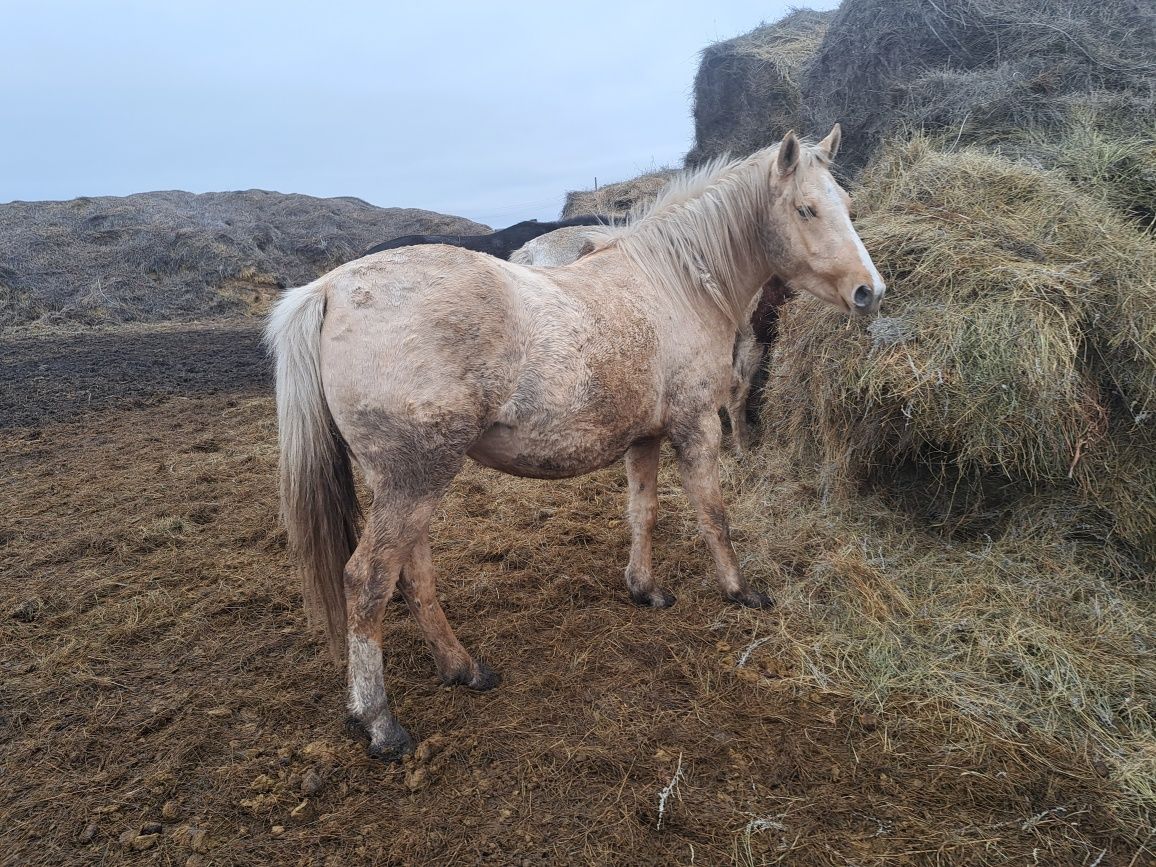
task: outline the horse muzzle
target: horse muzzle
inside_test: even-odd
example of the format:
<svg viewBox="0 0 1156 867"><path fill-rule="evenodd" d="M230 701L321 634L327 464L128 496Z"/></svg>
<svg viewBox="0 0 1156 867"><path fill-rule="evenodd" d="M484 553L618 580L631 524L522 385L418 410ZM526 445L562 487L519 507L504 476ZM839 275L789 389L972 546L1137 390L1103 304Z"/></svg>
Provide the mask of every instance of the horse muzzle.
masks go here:
<svg viewBox="0 0 1156 867"><path fill-rule="evenodd" d="M882 285L875 287L860 283L855 289L852 295L852 311L859 315L869 315L877 312L885 294L886 287Z"/></svg>

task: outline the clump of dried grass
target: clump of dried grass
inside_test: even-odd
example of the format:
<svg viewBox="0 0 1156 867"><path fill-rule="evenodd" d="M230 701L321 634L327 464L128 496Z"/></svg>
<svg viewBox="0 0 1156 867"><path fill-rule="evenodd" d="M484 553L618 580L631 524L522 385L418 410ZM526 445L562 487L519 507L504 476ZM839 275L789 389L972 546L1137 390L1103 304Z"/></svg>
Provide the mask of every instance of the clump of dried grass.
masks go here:
<svg viewBox="0 0 1156 867"><path fill-rule="evenodd" d="M636 206L651 200L663 190L676 171L670 167L643 174L629 180L603 185L594 190L580 191L571 191L567 193L561 219L590 215L602 215L612 217L625 217Z"/></svg>
<svg viewBox="0 0 1156 867"><path fill-rule="evenodd" d="M1085 194L1098 198L1111 209L1136 221L1150 233L1156 226L1156 117L1150 119L1146 127L1130 132L1124 130L1103 104L1090 100L1074 107L1065 125L1051 133L1030 127L1000 145L1002 151L1036 165L1056 168Z"/></svg>

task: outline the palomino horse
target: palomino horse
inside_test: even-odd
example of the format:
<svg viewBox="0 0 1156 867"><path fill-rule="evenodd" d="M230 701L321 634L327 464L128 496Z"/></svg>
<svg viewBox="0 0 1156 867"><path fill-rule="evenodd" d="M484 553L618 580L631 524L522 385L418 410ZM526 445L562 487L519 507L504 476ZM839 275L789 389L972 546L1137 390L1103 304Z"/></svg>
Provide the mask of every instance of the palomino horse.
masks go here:
<svg viewBox="0 0 1156 867"><path fill-rule="evenodd" d="M347 263L316 281L283 294L266 332L276 358L283 519L302 574L306 602L327 624L331 647L348 649L348 707L355 730L368 737L370 754L393 760L412 748L410 736L392 716L384 687L381 635L385 608L397 585L425 636L443 681L485 690L498 684L497 675L460 645L438 604L428 531L432 514L467 457L511 474L550 479L589 473L626 456L632 547L624 578L636 603L664 609L675 599L655 582L650 563L660 441L671 439L685 488L715 562L718 582L727 600L758 609L772 604L769 596L748 586L732 548L717 466L722 429L718 409L727 401L736 324L772 273L848 312L871 313L878 308L885 286L849 220L848 198L827 170L840 142L838 126L819 145L804 145L790 132L778 146L686 174L627 226L603 229L599 249L565 268L531 269L454 247L433 245L390 251ZM373 497L360 541L351 460L359 464Z"/></svg>

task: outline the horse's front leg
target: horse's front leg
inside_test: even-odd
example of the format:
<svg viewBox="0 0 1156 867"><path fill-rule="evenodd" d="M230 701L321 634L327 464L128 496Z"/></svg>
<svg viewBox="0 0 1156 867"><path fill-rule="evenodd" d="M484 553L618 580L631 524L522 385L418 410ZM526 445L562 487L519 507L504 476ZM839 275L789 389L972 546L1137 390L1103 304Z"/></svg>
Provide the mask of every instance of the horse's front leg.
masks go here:
<svg viewBox="0 0 1156 867"><path fill-rule="evenodd" d="M657 477L661 439L653 438L636 443L627 450L626 460L629 494L627 513L632 532L632 544L629 563L625 575L627 587L632 599L638 604L658 608L670 607L676 600L673 595L657 586L652 573L652 537L657 515Z"/></svg>
<svg viewBox="0 0 1156 867"><path fill-rule="evenodd" d="M730 539L730 530L719 478L719 454L722 436L720 419L717 410L711 409L672 427L671 437L677 456L684 489L697 514L700 530L710 549L716 565L718 582L727 599L747 607L762 608L771 606L774 602L767 594L751 589L741 572Z"/></svg>

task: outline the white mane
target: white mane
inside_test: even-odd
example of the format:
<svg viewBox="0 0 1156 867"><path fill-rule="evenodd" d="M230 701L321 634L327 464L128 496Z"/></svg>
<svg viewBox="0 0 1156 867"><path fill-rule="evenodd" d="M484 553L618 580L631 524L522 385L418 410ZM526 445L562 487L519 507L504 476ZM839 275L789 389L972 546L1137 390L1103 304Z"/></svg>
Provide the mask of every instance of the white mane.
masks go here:
<svg viewBox="0 0 1156 867"><path fill-rule="evenodd" d="M769 210L778 144L736 161L724 156L675 176L654 201L635 207L622 225L590 228L589 237L600 247L616 245L651 282L664 290L673 300L692 310L700 307L703 294L738 326L746 314L750 286L741 285L752 264L765 265L767 255L764 220ZM802 172L818 157L808 145L801 148Z"/></svg>

